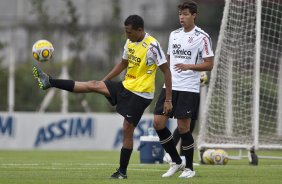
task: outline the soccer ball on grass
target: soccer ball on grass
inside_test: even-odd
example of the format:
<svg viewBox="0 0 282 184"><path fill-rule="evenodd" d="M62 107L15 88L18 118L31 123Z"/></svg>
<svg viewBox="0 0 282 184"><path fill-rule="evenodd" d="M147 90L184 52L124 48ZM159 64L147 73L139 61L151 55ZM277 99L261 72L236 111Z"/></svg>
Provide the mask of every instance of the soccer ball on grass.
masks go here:
<svg viewBox="0 0 282 184"><path fill-rule="evenodd" d="M215 150L212 154L212 159L214 163L214 164L219 165L226 165L228 161L228 156L227 152L221 149L219 149Z"/></svg>
<svg viewBox="0 0 282 184"><path fill-rule="evenodd" d="M54 51L54 47L53 47L52 43L47 40L39 40L34 43L32 48L32 52L34 59L35 59L40 62L45 62L50 60L52 56Z"/></svg>
<svg viewBox="0 0 282 184"><path fill-rule="evenodd" d="M214 164L214 162L212 156L212 155L215 150L216 149L208 149L206 150L205 150L202 156L202 160L204 164Z"/></svg>

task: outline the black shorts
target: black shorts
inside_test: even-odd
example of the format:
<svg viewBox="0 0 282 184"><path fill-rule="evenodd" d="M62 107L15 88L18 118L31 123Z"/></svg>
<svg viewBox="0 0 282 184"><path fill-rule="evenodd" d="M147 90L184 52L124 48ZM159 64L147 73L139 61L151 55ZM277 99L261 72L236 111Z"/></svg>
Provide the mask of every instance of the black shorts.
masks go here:
<svg viewBox="0 0 282 184"><path fill-rule="evenodd" d="M169 116L171 118L175 118L179 119L190 118L194 120L196 120L197 119L200 101L200 95L201 94L192 92L178 91L172 90L172 101L173 109ZM159 115L163 115L163 106L165 99L165 89L163 88L156 104L155 111L154 109L154 114Z"/></svg>
<svg viewBox="0 0 282 184"><path fill-rule="evenodd" d="M110 97L106 97L110 103L114 106L116 105L116 111L124 117L128 122L133 124L135 127L138 124L143 114L145 109L148 107L152 100L141 97L124 88L122 82L109 81L105 81L105 83L109 91L111 96Z"/></svg>

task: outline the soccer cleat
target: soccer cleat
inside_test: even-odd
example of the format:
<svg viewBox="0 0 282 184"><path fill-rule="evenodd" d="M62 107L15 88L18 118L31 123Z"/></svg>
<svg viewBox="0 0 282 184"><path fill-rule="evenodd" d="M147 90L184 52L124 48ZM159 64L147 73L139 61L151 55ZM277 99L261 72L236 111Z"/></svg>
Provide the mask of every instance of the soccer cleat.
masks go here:
<svg viewBox="0 0 282 184"><path fill-rule="evenodd" d="M181 175L180 174L179 178L191 178L195 176L195 171L190 170L192 169L186 168L185 168Z"/></svg>
<svg viewBox="0 0 282 184"><path fill-rule="evenodd" d="M34 77L38 80L38 84L40 88L44 90L49 88L51 87L50 80L49 82L50 77L49 75L45 73L41 70L38 68L34 66L32 70L33 72Z"/></svg>
<svg viewBox="0 0 282 184"><path fill-rule="evenodd" d="M166 152L163 158L163 161L170 164L172 161L172 160L169 154L167 153Z"/></svg>
<svg viewBox="0 0 282 184"><path fill-rule="evenodd" d="M170 163L170 167L168 171L161 176L164 177L169 177L175 174L175 173L184 169L185 165L184 163L178 164L174 163L176 162L171 162L173 163Z"/></svg>
<svg viewBox="0 0 282 184"><path fill-rule="evenodd" d="M127 175L126 175L122 173L117 169L117 171L116 172L112 174L110 178L113 179L127 179Z"/></svg>
<svg viewBox="0 0 282 184"><path fill-rule="evenodd" d="M166 152L163 158L163 162L168 163L168 164L172 163L172 160L169 154L167 153ZM183 163L186 163L186 159L185 156L180 156L180 158L181 158Z"/></svg>

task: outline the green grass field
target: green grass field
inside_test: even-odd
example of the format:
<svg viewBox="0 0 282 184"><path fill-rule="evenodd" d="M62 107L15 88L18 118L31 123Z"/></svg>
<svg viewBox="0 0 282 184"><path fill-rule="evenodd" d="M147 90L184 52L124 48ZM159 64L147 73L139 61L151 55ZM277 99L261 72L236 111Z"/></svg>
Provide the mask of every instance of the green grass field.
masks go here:
<svg viewBox="0 0 282 184"><path fill-rule="evenodd" d="M18 184L43 184L47 183L53 184L66 183L75 184L108 184L112 183L139 184L171 184L175 183L179 184L186 183L196 184L200 183L207 184L231 184L235 183L242 184L251 184L249 183L263 184L282 183L282 160L259 159L259 166L249 166L247 158L240 160L230 160L228 164L224 166L204 165L194 166L196 173L196 177L189 179L182 179L178 178L179 173L170 178L161 178L161 176L168 168L168 164L140 164L139 159L139 152L133 152L128 171L128 180L118 180L108 179L118 166L119 155L119 151L0 151L0 184L7 184L13 183ZM260 151L257 155L272 155L282 157L282 151ZM195 155L195 161L198 161L196 153Z"/></svg>

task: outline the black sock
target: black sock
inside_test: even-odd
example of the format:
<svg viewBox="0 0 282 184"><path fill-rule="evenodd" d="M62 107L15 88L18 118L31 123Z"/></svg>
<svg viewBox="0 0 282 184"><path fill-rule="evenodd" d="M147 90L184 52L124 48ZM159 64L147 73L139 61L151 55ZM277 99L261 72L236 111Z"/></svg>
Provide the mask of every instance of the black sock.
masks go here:
<svg viewBox="0 0 282 184"><path fill-rule="evenodd" d="M69 92L73 92L74 87L74 83L75 84L73 80L56 79L54 79L50 78L49 80L52 87L53 87L69 91Z"/></svg>
<svg viewBox="0 0 282 184"><path fill-rule="evenodd" d="M122 148L121 147L120 160L120 165L119 170L122 174L126 175L127 169L129 162L132 151L132 149Z"/></svg>
<svg viewBox="0 0 282 184"><path fill-rule="evenodd" d="M180 151L179 155L182 156L184 156L183 149L182 150L183 144L183 142L181 138L180 145Z"/></svg>
<svg viewBox="0 0 282 184"><path fill-rule="evenodd" d="M180 139L180 134L178 128L176 128L173 133L173 137L175 145L176 147Z"/></svg>
<svg viewBox="0 0 282 184"><path fill-rule="evenodd" d="M180 140L180 151L179 155L182 155L180 156L184 155L182 151L182 141L179 139L181 138L180 135L178 128L176 128L173 133L173 137L175 146L177 146L177 145Z"/></svg>
<svg viewBox="0 0 282 184"><path fill-rule="evenodd" d="M191 119L190 128L190 132L192 133L195 127L196 121L195 119Z"/></svg>
<svg viewBox="0 0 282 184"><path fill-rule="evenodd" d="M171 157L172 161L176 163L177 164L181 164L182 162L182 161L176 149L174 142L173 137L171 133L167 127L163 128L165 129L160 130L156 130L157 133L160 139L160 142L165 150Z"/></svg>
<svg viewBox="0 0 282 184"><path fill-rule="evenodd" d="M194 147L194 140L192 135L191 132L186 132L188 133L180 134L181 135L182 143L182 147L181 147L184 157L185 155L186 163L186 168L188 168L192 170L193 172L193 163Z"/></svg>

